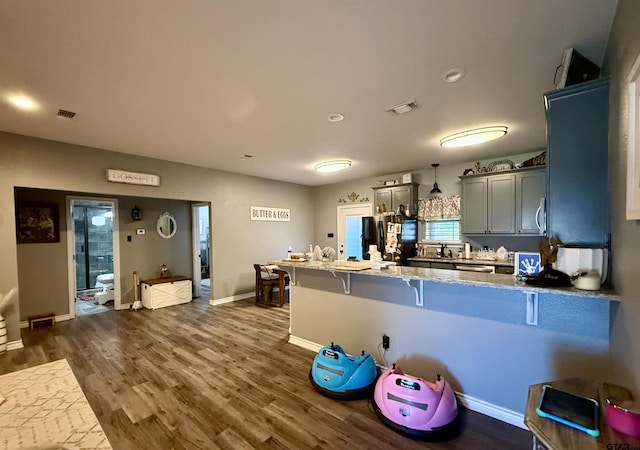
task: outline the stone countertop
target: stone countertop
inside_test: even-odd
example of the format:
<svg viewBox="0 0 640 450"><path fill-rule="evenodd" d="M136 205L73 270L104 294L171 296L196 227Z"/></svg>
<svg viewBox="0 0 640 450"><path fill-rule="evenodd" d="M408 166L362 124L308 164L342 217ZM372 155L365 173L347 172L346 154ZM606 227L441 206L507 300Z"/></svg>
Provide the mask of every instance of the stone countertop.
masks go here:
<svg viewBox="0 0 640 450"><path fill-rule="evenodd" d="M562 294L585 298L594 298L609 301L620 302L620 296L611 290L603 289L596 291L581 290L571 287L544 287L527 284L516 279L513 275L505 274L497 274L440 269L435 269L397 265L382 269L376 269L372 268L362 269L366 261L355 263L352 270L344 268L350 264L318 261L298 262L282 260L271 262L279 266L336 272L355 273L359 275L427 281L455 284L512 289L520 291L524 290L542 293Z"/></svg>
<svg viewBox="0 0 640 450"><path fill-rule="evenodd" d="M436 262L456 264L467 265L486 265L493 266L514 267L514 262L509 262L505 260L492 260L472 259L450 258L446 257L442 258L422 257L412 257L407 259L408 261L423 262Z"/></svg>

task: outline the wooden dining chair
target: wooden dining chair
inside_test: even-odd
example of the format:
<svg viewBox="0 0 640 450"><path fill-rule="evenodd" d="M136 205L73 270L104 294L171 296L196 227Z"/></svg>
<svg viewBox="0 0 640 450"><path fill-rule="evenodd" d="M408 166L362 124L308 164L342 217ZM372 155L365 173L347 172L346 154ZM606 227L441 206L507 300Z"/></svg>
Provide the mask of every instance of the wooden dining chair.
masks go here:
<svg viewBox="0 0 640 450"><path fill-rule="evenodd" d="M264 265L254 264L254 268L256 273L255 298L256 296L255 304L258 305L267 306L270 304L273 291L278 287L278 275L271 272Z"/></svg>

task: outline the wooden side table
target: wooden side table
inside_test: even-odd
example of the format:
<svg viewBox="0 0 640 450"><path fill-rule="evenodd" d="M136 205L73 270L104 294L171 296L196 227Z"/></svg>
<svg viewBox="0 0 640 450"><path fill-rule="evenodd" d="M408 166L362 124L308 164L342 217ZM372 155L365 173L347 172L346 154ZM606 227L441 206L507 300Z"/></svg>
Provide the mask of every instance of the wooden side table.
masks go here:
<svg viewBox="0 0 640 450"><path fill-rule="evenodd" d="M625 435L614 430L607 424L605 417L607 398L615 398L619 400L623 400L632 398L631 394L626 388L611 384L582 378L572 378L533 385L529 387L524 423L530 430L534 436L533 449L565 450L626 449L640 449L640 439ZM538 416L536 409L540 403L542 388L546 383L556 388L582 397L597 399L600 405L600 419L599 424L600 436L596 438L578 430L549 419Z"/></svg>

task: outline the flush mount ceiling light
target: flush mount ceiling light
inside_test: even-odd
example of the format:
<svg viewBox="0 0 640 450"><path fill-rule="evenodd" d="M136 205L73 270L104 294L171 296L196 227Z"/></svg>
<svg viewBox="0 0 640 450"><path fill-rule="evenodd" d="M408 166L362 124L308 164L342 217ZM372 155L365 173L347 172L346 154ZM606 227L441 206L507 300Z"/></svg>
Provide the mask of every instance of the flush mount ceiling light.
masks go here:
<svg viewBox="0 0 640 450"><path fill-rule="evenodd" d="M335 113L336 114L331 114L328 116L328 120L331 122L340 122L345 119L343 114Z"/></svg>
<svg viewBox="0 0 640 450"><path fill-rule="evenodd" d="M482 143L497 139L507 134L507 126L490 126L492 127L487 127L470 130L454 134L441 139L440 144L443 147L460 147L479 144Z"/></svg>
<svg viewBox="0 0 640 450"><path fill-rule="evenodd" d="M466 71L463 69L456 68L448 71L443 74L443 77L444 81L451 83L458 81L464 77L466 75Z"/></svg>
<svg viewBox="0 0 640 450"><path fill-rule="evenodd" d="M329 161L317 164L313 169L317 172L326 173L331 172L335 172L347 169L351 167L351 161L347 160L332 160L334 161Z"/></svg>
<svg viewBox="0 0 640 450"><path fill-rule="evenodd" d="M439 189L437 182L437 167L441 164L437 163L433 163L431 166L433 167L435 171L434 176L434 184L432 189L429 194L439 194L443 192Z"/></svg>
<svg viewBox="0 0 640 450"><path fill-rule="evenodd" d="M410 102L397 105L385 111L394 115L400 115L405 114L414 110L422 106L415 100Z"/></svg>

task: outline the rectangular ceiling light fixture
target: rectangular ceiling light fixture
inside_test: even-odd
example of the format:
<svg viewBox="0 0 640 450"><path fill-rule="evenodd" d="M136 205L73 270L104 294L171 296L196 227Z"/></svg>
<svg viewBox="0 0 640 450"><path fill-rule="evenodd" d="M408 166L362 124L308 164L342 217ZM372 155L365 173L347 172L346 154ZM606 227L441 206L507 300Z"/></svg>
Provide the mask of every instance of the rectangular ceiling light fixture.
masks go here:
<svg viewBox="0 0 640 450"><path fill-rule="evenodd" d="M409 102L400 104L385 111L394 115L401 115L407 113L422 106L416 100Z"/></svg>

